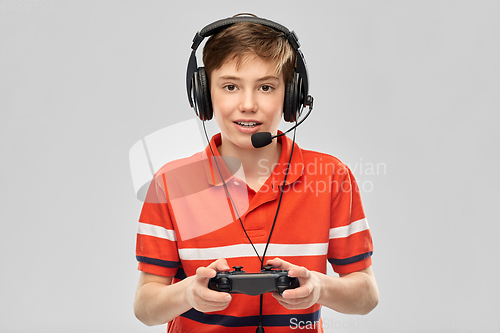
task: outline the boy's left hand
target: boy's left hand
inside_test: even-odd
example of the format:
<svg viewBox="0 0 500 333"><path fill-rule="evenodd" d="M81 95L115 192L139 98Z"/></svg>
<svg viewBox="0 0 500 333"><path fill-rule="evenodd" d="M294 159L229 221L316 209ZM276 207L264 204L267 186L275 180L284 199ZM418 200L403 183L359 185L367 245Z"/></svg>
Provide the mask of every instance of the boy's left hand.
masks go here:
<svg viewBox="0 0 500 333"><path fill-rule="evenodd" d="M273 292L273 297L283 306L288 309L305 309L314 305L318 300L321 294L321 282L317 272L313 271L310 271L304 267L294 265L279 258L275 258L266 262L267 265L271 265L276 269L289 270L288 275L291 277L298 277L300 285L297 289L289 289L284 291L281 297L277 292Z"/></svg>

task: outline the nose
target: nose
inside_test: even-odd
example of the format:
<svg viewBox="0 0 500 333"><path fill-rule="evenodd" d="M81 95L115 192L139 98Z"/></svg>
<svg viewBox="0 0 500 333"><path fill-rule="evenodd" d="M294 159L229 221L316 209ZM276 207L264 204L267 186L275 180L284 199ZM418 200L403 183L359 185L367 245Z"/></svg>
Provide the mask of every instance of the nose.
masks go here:
<svg viewBox="0 0 500 333"><path fill-rule="evenodd" d="M239 105L239 111L244 112L253 112L257 111L257 104L256 97L253 91L251 91L247 90L240 95L241 97Z"/></svg>

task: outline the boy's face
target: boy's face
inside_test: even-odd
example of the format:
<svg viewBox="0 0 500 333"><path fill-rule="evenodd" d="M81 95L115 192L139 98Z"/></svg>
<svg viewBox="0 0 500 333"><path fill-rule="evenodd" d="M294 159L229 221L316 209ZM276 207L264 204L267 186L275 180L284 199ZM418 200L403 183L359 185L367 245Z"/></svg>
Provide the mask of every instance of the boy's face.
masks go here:
<svg viewBox="0 0 500 333"><path fill-rule="evenodd" d="M264 60L257 56L247 56L242 62L238 70L236 66L236 61L227 62L220 68L213 71L210 76L210 87L214 117L222 133L222 145L226 148L236 149L240 148L247 149L254 149L251 143L251 134L258 132L270 132L275 135L282 116L284 100L285 86L281 73L278 77L274 71L274 64Z"/></svg>

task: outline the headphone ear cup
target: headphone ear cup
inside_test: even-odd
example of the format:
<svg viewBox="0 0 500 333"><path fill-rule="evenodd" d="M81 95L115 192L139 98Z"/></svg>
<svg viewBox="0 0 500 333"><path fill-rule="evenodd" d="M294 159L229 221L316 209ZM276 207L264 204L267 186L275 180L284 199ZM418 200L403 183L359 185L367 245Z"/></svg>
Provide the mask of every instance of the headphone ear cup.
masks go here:
<svg viewBox="0 0 500 333"><path fill-rule="evenodd" d="M199 118L204 121L212 119L213 113L210 92L208 85L208 78L204 67L199 67L197 71L194 74L194 84L193 82L194 97Z"/></svg>
<svg viewBox="0 0 500 333"><path fill-rule="evenodd" d="M295 122L298 117L300 111L299 106L300 108L300 90L301 92L300 85L300 79L299 74L295 72L293 75L292 79L287 85L285 90L284 109L283 107L284 120L288 122Z"/></svg>

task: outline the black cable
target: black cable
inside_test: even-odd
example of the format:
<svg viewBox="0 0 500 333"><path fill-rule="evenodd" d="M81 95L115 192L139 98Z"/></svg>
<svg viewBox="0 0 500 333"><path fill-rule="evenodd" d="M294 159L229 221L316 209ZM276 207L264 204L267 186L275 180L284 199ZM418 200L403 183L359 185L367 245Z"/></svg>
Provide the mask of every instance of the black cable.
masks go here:
<svg viewBox="0 0 500 333"><path fill-rule="evenodd" d="M256 333L264 333L264 330L262 322L263 314L263 294L260 294L260 302L259 319L259 324L257 328Z"/></svg>
<svg viewBox="0 0 500 333"><path fill-rule="evenodd" d="M263 255L261 262L261 271L263 268L263 264L265 257L271 238L275 225L280 207L282 199L283 193L283 188L286 184L286 181L288 174L291 161L295 144L295 139L296 129L295 127L294 132L292 144L292 148L287 166L286 172L280 192L280 196L274 220L271 229L269 236ZM260 296L260 302L259 321L259 325L256 331L256 333L264 332L262 322L263 314L263 293Z"/></svg>
<svg viewBox="0 0 500 333"><path fill-rule="evenodd" d="M259 260L260 262L261 260L261 267L262 265L262 261L260 256L249 236L247 233L240 216L238 212L235 204L230 194L225 181L223 177L217 162L217 159L215 155L211 146L205 126L205 121L202 121L205 136L207 140L213 157L219 174L221 179L226 193L226 198L227 196L230 200L235 212L242 227L246 236L250 243Z"/></svg>
<svg viewBox="0 0 500 333"><path fill-rule="evenodd" d="M282 185L280 189L280 195L277 208L270 232L263 254L262 259L260 256L246 230L244 226L235 204L230 194L217 162L217 159L211 146L210 140L209 140L205 125L205 121L202 121L204 132L206 138L217 168L218 172L220 176L227 196L230 200L235 212L247 238L249 241L261 264L261 270L263 270L265 256L267 252L268 248L274 229L276 223L282 200L283 194L283 188L286 184L287 177L288 175L295 144L296 126L293 133L294 133L292 142L292 146L289 159L286 170L285 176ZM262 321L263 315L263 294L261 294L260 297L259 324L257 328L256 333L264 332Z"/></svg>
<svg viewBox="0 0 500 333"><path fill-rule="evenodd" d="M283 193L283 187L285 186L290 166L295 144L295 139L296 129L295 127L294 132L292 144L292 147L289 159L287 166L286 173L284 179L283 184L281 188L279 201L274 220L271 229L269 236L263 255L261 262L261 271L263 268L263 264L268 247L275 225L280 207L282 199Z"/></svg>

